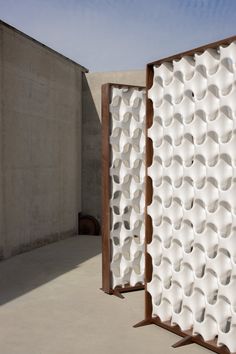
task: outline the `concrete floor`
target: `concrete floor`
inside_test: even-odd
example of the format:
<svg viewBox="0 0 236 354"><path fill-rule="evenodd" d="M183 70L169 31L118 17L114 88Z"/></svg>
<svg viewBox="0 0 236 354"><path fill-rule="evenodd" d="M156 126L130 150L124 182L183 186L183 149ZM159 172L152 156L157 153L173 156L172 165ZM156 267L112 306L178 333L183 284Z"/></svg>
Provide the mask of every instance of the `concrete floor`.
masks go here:
<svg viewBox="0 0 236 354"><path fill-rule="evenodd" d="M140 328L133 330L132 325L143 319L143 291L126 294L125 301L105 294L98 289L101 285L101 237L86 236L79 236L40 248L31 252L20 255L0 263L0 350L1 354L127 354L158 354L181 354L185 353L198 354L211 352L197 345L192 345L176 349L170 348L172 344L181 338L154 325Z"/></svg>

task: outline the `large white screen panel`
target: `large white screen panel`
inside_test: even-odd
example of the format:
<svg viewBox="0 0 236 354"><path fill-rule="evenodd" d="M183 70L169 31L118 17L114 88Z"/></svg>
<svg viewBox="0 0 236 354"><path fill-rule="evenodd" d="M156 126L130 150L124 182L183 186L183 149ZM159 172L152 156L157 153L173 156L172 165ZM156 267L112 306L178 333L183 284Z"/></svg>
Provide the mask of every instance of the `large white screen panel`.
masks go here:
<svg viewBox="0 0 236 354"><path fill-rule="evenodd" d="M236 177L236 74L236 43L234 42L227 46L221 46L217 49L208 49L201 53L190 57L184 57L180 60L164 63L154 68L153 85L147 94L153 103L153 123L147 134L153 140L153 163L148 169L148 174L153 180L153 199L148 211L153 223L152 241L148 246L148 252L152 257L153 272L151 281L147 286L152 298L153 316L159 316L162 321L170 321L173 325L178 324L183 331L191 329L193 334L200 334L205 341L216 339L219 346L225 344L231 352L236 352Z"/></svg>
<svg viewBox="0 0 236 354"><path fill-rule="evenodd" d="M122 88L112 87L110 108L111 122L111 133L110 137L111 151L111 166L110 171L111 183L111 197L110 201L111 215L111 229L110 233L112 258L111 263L112 281L113 289L117 286L123 286L127 284L133 286L144 283L144 216L145 198L144 194L145 178L145 136L144 132L145 122L145 90L141 90L134 88Z"/></svg>

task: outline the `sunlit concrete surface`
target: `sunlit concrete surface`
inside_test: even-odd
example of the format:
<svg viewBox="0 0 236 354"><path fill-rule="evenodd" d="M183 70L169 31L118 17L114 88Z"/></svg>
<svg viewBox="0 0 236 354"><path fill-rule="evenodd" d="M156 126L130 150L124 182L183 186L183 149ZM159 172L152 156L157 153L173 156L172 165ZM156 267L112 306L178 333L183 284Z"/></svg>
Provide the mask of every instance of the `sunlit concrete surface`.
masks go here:
<svg viewBox="0 0 236 354"><path fill-rule="evenodd" d="M101 238L94 236L78 236L43 247L20 255L0 263L0 342L2 354L117 354L158 354L179 354L192 352L191 354L209 353L211 352L195 344L175 349L170 346L181 338L154 325L135 329L131 326L143 319L144 291L126 294L124 300L104 294L100 289L101 283Z"/></svg>

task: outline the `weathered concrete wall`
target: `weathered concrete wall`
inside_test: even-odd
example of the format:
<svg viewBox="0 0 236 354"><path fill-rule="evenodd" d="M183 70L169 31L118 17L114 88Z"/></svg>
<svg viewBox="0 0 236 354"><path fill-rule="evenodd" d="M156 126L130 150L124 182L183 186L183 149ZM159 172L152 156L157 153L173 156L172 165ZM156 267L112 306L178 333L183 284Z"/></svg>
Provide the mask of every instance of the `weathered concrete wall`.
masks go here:
<svg viewBox="0 0 236 354"><path fill-rule="evenodd" d="M2 136L2 127L3 129L2 122L2 112L3 108L2 99L2 95L3 91L2 86L2 58L2 54L1 56L3 44L2 39L2 31L0 26L0 261L3 257L4 242L3 225L3 179L2 152L2 147L3 143Z"/></svg>
<svg viewBox="0 0 236 354"><path fill-rule="evenodd" d="M0 256L5 258L36 246L42 243L66 237L77 233L77 215L81 208L81 162L82 74L83 68L10 27L0 23L0 91L1 102L0 119L0 225Z"/></svg>
<svg viewBox="0 0 236 354"><path fill-rule="evenodd" d="M92 73L88 73L83 79L83 117L82 132L83 136L82 155L82 207L83 213L87 213L96 217L100 220L101 216L101 88L102 84L109 82L145 86L145 70L141 70L139 71Z"/></svg>

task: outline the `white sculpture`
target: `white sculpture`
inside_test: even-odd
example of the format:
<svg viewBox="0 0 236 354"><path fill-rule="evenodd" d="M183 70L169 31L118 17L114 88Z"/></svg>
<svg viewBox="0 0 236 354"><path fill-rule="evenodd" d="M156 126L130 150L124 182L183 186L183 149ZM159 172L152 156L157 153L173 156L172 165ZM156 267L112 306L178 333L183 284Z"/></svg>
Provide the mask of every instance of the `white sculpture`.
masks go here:
<svg viewBox="0 0 236 354"><path fill-rule="evenodd" d="M152 242L148 245L147 249L152 258L153 273L151 282L146 286L152 298L153 316L159 316L162 321L170 321L173 325L178 324L182 330L192 330L193 335L200 334L205 341L217 339L217 345L226 345L232 353L236 351L236 206L235 200L236 186L236 102L235 98L236 90L235 80L236 64L236 41L226 46L220 46L218 50L207 49L201 53L186 57L154 67L153 85L147 94L153 103L153 124L147 132L153 143L153 161L147 172L153 183L153 199L147 210L152 219L153 233Z"/></svg>
<svg viewBox="0 0 236 354"><path fill-rule="evenodd" d="M145 138L144 134L145 116L145 91L133 88L120 88L112 87L112 97L110 106L111 120L111 134L110 138L111 150L111 166L110 170L112 193L110 201L111 213L111 233L110 231L112 261L111 259L112 285L114 289L117 286L123 286L127 284L133 286L144 283L144 210L145 202L144 195L145 179L145 169L144 165L145 157Z"/></svg>

